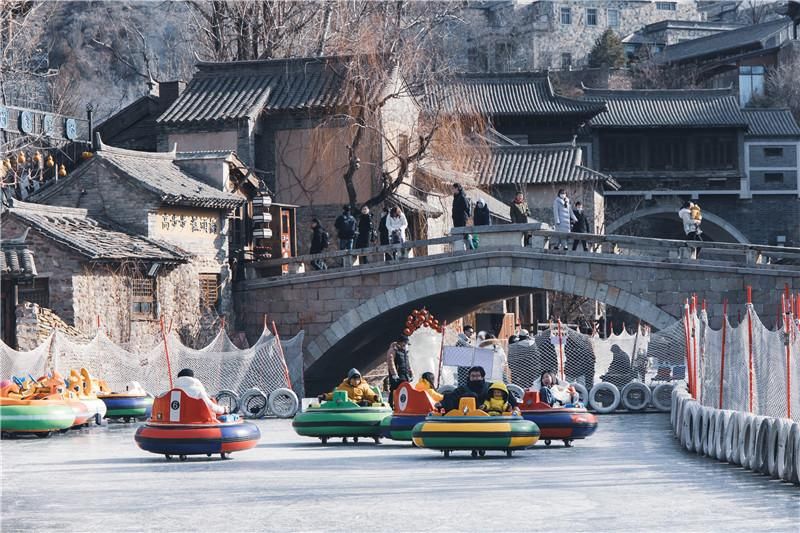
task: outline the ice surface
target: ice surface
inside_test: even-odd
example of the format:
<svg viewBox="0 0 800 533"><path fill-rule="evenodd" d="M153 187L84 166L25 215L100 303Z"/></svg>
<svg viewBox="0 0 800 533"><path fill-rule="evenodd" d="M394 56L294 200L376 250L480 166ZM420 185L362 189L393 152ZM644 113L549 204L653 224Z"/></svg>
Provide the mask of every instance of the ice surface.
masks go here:
<svg viewBox="0 0 800 533"><path fill-rule="evenodd" d="M43 439L2 440L2 531L257 531L528 531L532 530L593 531L714 531L729 530L796 531L800 513L800 491L797 487L683 451L671 436L667 415L658 414L602 416L597 434L572 448L536 446L509 459L491 451L485 459L472 459L463 451L446 460L441 454L386 440L379 447L369 443L320 445L318 441L296 436L287 420L259 420L263 438L256 449L233 454L233 460L193 458L183 464L138 450L133 439L134 425L112 424Z"/></svg>

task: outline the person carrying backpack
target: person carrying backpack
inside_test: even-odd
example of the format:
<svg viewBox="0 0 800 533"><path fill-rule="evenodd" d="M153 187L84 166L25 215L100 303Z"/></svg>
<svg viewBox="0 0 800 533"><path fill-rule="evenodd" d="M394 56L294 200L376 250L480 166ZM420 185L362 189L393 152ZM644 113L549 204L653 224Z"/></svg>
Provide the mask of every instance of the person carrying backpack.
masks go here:
<svg viewBox="0 0 800 533"><path fill-rule="evenodd" d="M312 218L311 226L312 230L312 234L310 252L312 254L316 254L324 252L329 247L329 233L323 229L317 218ZM316 259L311 262L312 267L317 270L323 270L327 269L327 264L321 259Z"/></svg>
<svg viewBox="0 0 800 533"><path fill-rule="evenodd" d="M471 204L460 184L454 183L452 187L453 196L452 213L453 228L466 227L467 222L471 215ZM465 234L464 238L465 244L465 249L470 249L474 248L470 234Z"/></svg>

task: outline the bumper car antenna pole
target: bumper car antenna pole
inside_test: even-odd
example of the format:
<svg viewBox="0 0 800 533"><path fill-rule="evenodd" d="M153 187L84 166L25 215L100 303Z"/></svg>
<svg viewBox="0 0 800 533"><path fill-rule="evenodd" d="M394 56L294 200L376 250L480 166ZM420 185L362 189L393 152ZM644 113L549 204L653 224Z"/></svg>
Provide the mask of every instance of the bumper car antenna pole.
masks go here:
<svg viewBox="0 0 800 533"><path fill-rule="evenodd" d="M168 374L170 385L170 389L174 388L173 387L173 381L172 376L171 365L169 355L167 339L164 327L164 321L162 316L160 322L160 326L162 337L164 344L164 350L167 364Z"/></svg>

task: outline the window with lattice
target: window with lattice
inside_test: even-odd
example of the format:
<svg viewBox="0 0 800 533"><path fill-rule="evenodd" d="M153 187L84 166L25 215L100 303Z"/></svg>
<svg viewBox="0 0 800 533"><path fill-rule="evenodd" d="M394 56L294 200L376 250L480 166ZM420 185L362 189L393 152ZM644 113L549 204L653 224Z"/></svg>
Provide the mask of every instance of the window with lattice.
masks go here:
<svg viewBox="0 0 800 533"><path fill-rule="evenodd" d="M22 282L18 283L18 302L28 302L37 304L42 307L49 308L49 278L35 278L29 282Z"/></svg>
<svg viewBox="0 0 800 533"><path fill-rule="evenodd" d="M156 312L156 282L155 278L131 278L131 319L147 320L155 318Z"/></svg>
<svg viewBox="0 0 800 533"><path fill-rule="evenodd" d="M199 274L200 296L201 307L216 307L219 301L219 284L220 286L219 274Z"/></svg>

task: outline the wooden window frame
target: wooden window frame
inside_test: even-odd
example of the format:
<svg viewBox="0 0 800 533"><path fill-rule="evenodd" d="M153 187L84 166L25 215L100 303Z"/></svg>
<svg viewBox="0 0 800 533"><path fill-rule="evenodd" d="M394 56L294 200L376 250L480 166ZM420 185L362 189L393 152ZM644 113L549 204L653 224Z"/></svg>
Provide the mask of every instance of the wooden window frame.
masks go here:
<svg viewBox="0 0 800 533"><path fill-rule="evenodd" d="M130 279L130 311L132 320L155 320L157 317L157 279L154 277L135 277Z"/></svg>
<svg viewBox="0 0 800 533"><path fill-rule="evenodd" d="M30 283L23 281L18 282L18 298L19 302L28 301L26 302L35 303L41 307L50 308L49 278L45 277L38 277L32 279Z"/></svg>
<svg viewBox="0 0 800 533"><path fill-rule="evenodd" d="M200 273L198 278L200 293L200 303L201 307L206 306L217 309L220 301L220 294L221 282L219 273Z"/></svg>

